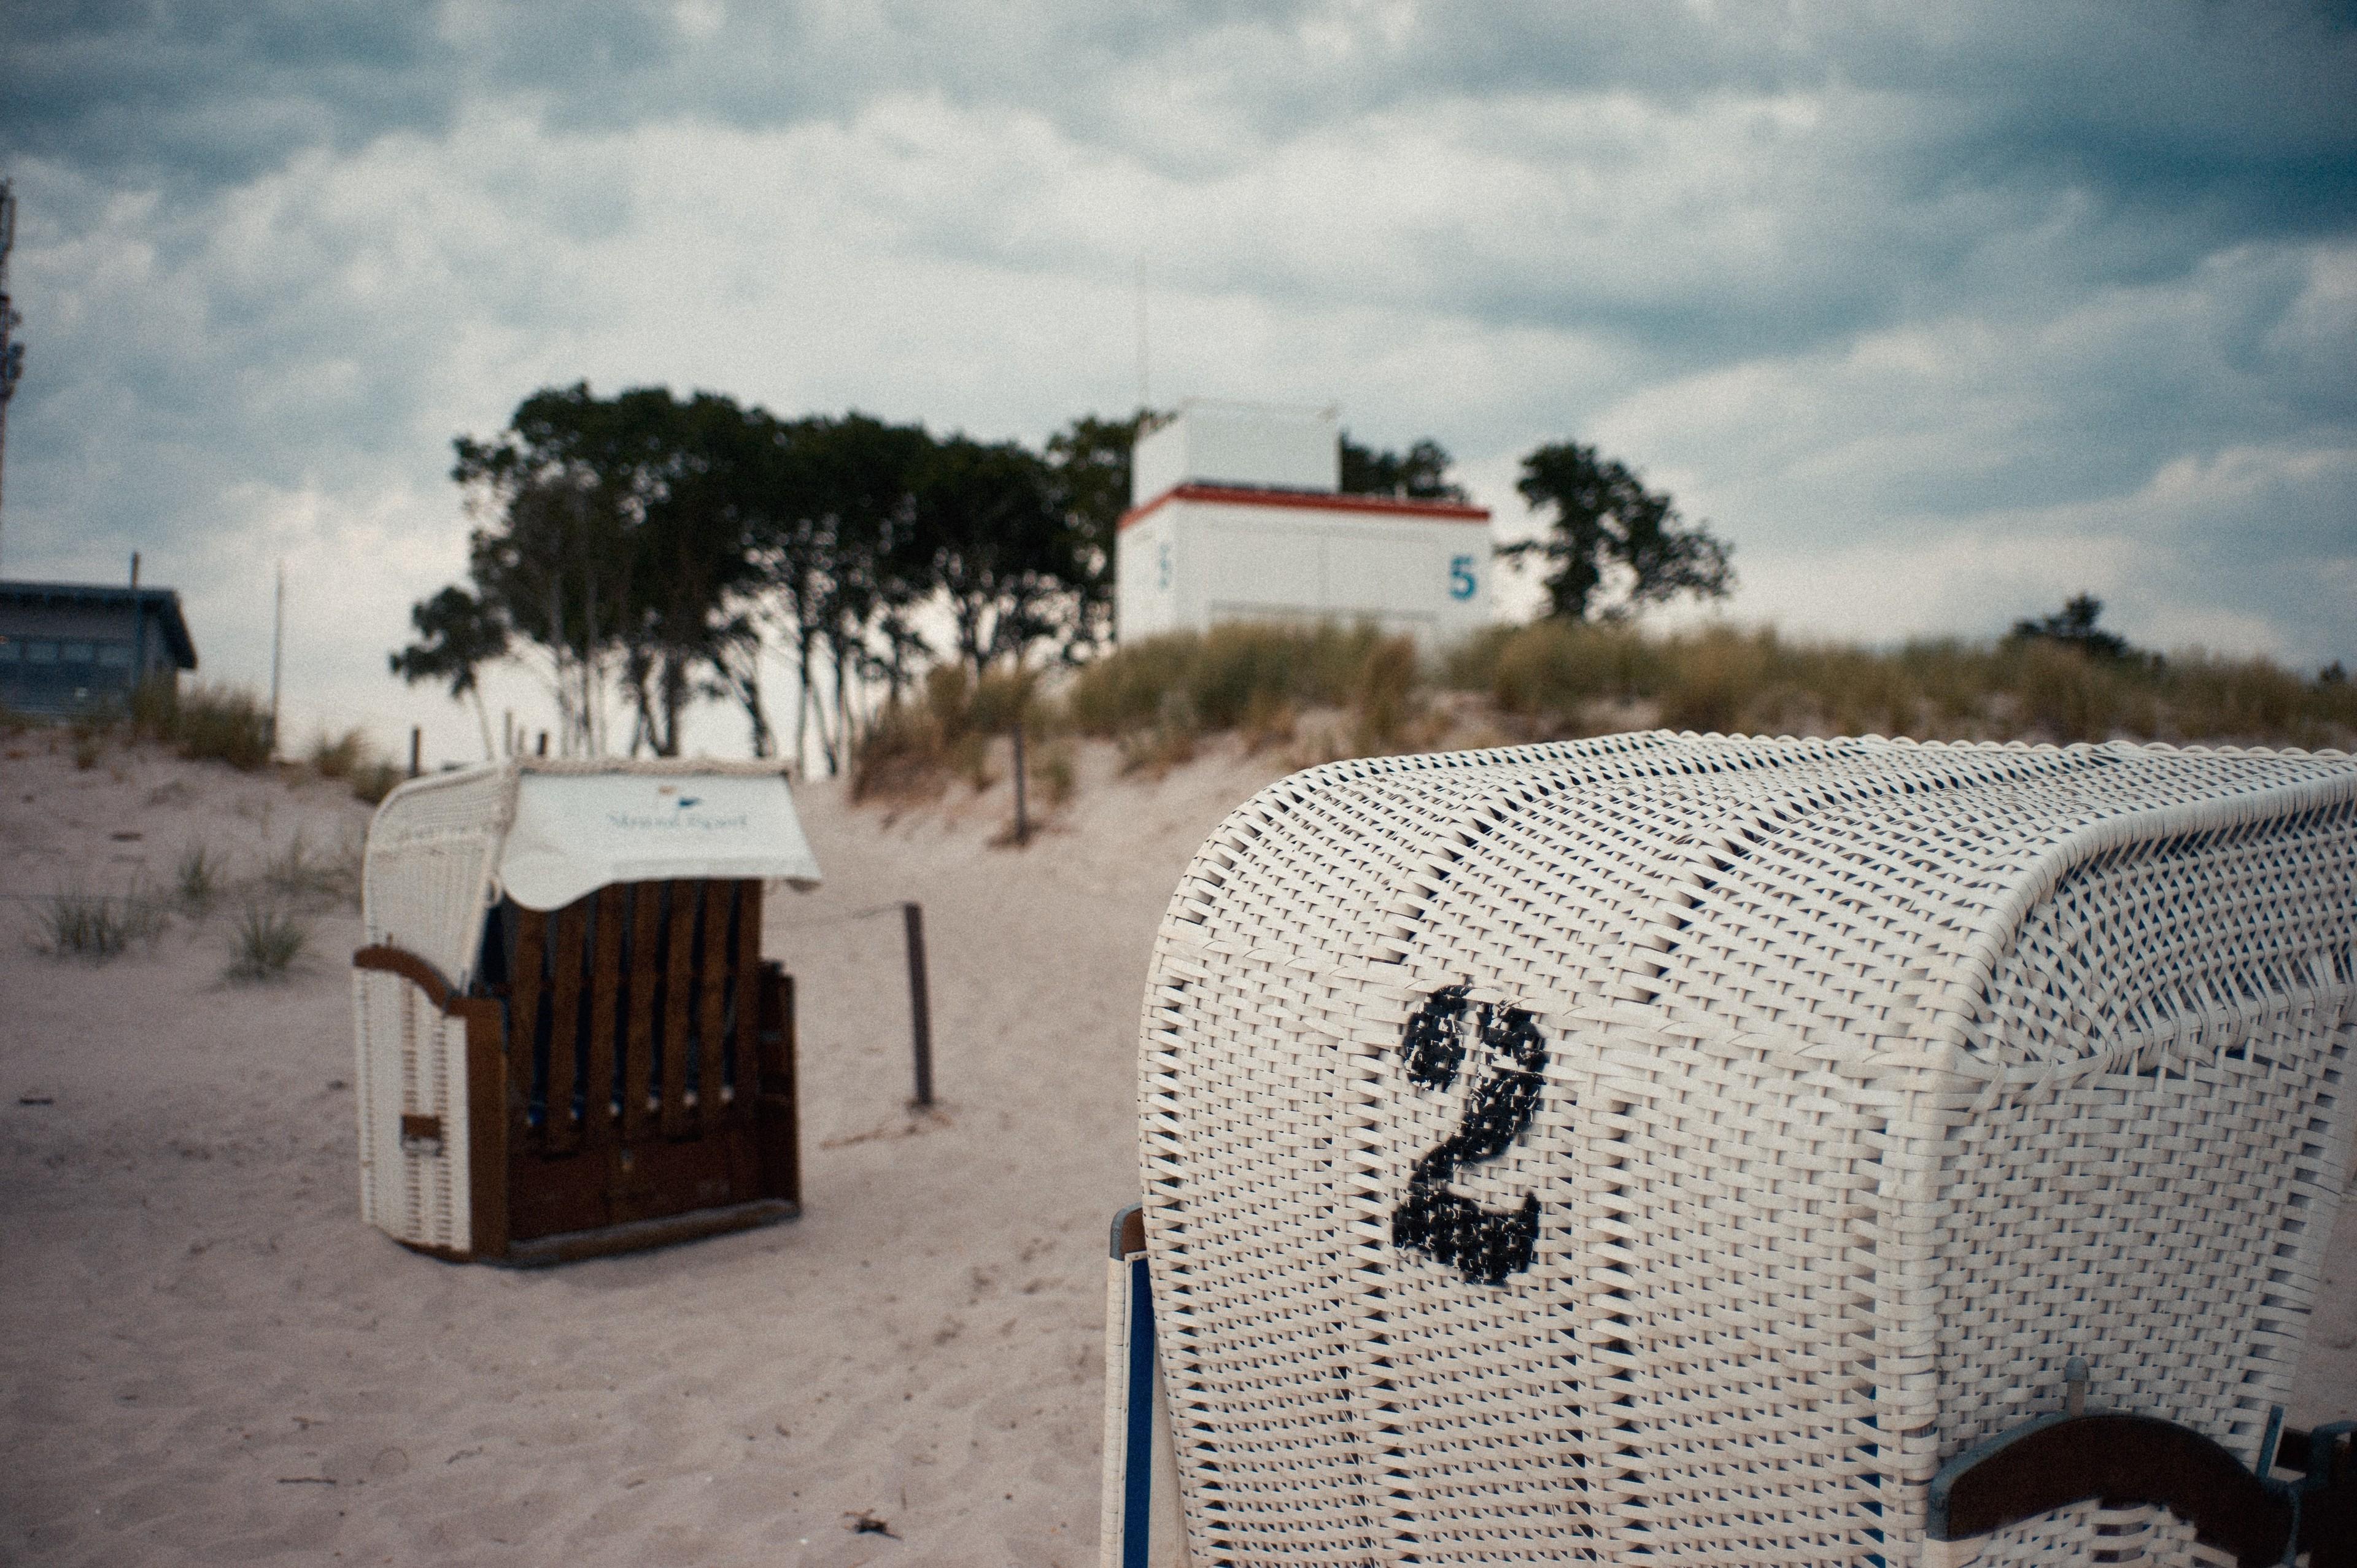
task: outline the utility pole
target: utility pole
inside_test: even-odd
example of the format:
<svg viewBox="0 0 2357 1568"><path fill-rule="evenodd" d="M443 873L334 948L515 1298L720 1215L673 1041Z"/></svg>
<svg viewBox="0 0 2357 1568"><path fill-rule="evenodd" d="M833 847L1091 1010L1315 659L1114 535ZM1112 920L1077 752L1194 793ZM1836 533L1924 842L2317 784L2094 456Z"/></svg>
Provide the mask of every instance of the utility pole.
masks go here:
<svg viewBox="0 0 2357 1568"><path fill-rule="evenodd" d="M0 179L0 471L5 471L5 424L7 406L23 371L24 345L14 340L14 329L21 324L21 317L12 308L7 285L7 257L13 246L16 206L11 182Z"/></svg>

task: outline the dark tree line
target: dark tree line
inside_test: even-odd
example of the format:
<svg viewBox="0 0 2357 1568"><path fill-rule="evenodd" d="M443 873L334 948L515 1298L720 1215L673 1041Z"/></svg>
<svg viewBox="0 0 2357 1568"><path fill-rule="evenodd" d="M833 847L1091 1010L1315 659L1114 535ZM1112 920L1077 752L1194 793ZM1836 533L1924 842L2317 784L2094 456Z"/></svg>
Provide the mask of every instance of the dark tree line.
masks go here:
<svg viewBox="0 0 2357 1568"><path fill-rule="evenodd" d="M565 753L679 752L683 714L699 698L732 703L743 712L758 756L780 749L759 674L765 649L781 649L796 677L791 745L839 768L857 740L866 691L898 698L925 660L943 650L980 671L1042 650L1078 658L1108 632L1114 531L1127 502L1129 452L1137 419L1082 418L1039 452L848 413L787 420L716 394L640 388L600 399L584 383L529 396L494 438L457 437L453 472L472 519L467 578L412 607L417 640L390 656L393 673L472 699L490 743L477 682L485 665L511 658L536 671L554 699ZM920 606L944 604L953 646L936 651L918 625ZM606 731L614 696L630 725L626 741Z"/></svg>
<svg viewBox="0 0 2357 1568"><path fill-rule="evenodd" d="M1115 530L1129 502L1131 448L1147 414L1079 417L1037 450L850 413L785 419L720 395L641 387L602 399L582 383L530 395L493 438L456 437L453 473L471 518L467 579L412 607L416 640L390 656L393 673L471 701L492 748L478 681L485 666L511 659L534 671L554 697L564 754L679 753L683 714L699 699L734 703L743 714L756 755L817 755L836 770L857 745L871 693L895 703L931 659L953 656L978 676L1002 661L1083 658L1110 639ZM1525 458L1523 495L1554 511L1550 534L1503 552L1544 557L1552 614L1585 618L1611 578L1633 607L1682 592L1725 593L1727 550L1591 447L1544 446ZM1447 451L1427 438L1394 454L1344 438L1340 454L1344 491L1463 501ZM782 650L795 678L790 739L773 725L759 677L769 650ZM949 648L931 647L922 623L949 626ZM626 739L608 733L617 706L630 725Z"/></svg>

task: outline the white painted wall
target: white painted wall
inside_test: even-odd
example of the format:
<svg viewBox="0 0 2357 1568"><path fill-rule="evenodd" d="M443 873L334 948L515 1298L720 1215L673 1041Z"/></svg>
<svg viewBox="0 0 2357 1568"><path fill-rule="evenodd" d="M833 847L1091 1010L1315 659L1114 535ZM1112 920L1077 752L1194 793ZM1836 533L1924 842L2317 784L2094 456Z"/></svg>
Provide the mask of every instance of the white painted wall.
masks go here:
<svg viewBox="0 0 2357 1568"><path fill-rule="evenodd" d="M1166 506L1119 531L1115 545L1115 629L1117 638L1134 639L1179 628L1178 584L1179 570L1173 507Z"/></svg>
<svg viewBox="0 0 2357 1568"><path fill-rule="evenodd" d="M1145 505L1184 481L1330 492L1340 489L1339 414L1334 409L1318 410L1197 399L1185 401L1170 422L1139 440L1133 449L1132 506Z"/></svg>
<svg viewBox="0 0 2357 1568"><path fill-rule="evenodd" d="M1242 503L1172 500L1122 530L1116 547L1116 630L1125 639L1234 620L1372 622L1388 631L1411 633L1428 644L1451 641L1489 623L1491 565L1489 526L1481 521Z"/></svg>

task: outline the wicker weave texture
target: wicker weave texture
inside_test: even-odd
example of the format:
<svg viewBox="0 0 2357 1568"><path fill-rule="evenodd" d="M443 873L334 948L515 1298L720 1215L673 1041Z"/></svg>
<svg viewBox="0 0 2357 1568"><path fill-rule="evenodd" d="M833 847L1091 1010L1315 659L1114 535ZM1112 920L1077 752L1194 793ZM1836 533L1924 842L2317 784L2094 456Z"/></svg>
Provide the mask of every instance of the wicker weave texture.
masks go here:
<svg viewBox="0 0 2357 1568"><path fill-rule="evenodd" d="M1232 815L1189 867L1159 937L1143 1017L1141 1169L1192 1549L1204 1563L1907 1562L1920 1550L1923 1487L1945 1456L2054 1402L2068 1356L2092 1362L2097 1402L2185 1420L2249 1455L2266 1405L2284 1397L2352 1144L2342 1078L2357 1037L2357 765L2337 755L1772 741L1653 735L1503 752L1339 764L1278 783ZM1986 1561L2094 1562L2134 1547L2154 1563L2196 1562L2172 1522L2087 1511L1992 1541Z"/></svg>
<svg viewBox="0 0 2357 1568"><path fill-rule="evenodd" d="M360 1165L362 1219L404 1242L457 1252L472 1251L470 1193L467 1167L469 1130L466 1092L466 1026L464 1019L444 1015L418 984L404 977L376 969L354 971ZM443 1130L437 1142L404 1144L403 1116L435 1117Z"/></svg>
<svg viewBox="0 0 2357 1568"><path fill-rule="evenodd" d="M363 866L363 918L370 943L397 946L424 958L462 991L468 983L477 956L498 854L514 814L519 768L514 764L486 766L411 780L386 797L371 823Z"/></svg>

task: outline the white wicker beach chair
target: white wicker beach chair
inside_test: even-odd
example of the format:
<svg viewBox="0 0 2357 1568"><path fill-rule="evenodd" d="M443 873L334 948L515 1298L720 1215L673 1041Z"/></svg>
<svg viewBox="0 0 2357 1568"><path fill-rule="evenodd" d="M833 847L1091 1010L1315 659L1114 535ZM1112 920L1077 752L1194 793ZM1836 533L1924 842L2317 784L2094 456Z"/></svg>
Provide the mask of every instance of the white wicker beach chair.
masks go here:
<svg viewBox="0 0 2357 1568"><path fill-rule="evenodd" d="M649 1245L787 1217L799 1204L791 979L759 951L764 879L813 887L820 878L778 764L530 760L439 774L401 785L378 809L366 845L363 903L369 945L355 955L354 987L362 1217L407 1245L454 1259L531 1263Z"/></svg>
<svg viewBox="0 0 2357 1568"><path fill-rule="evenodd" d="M1143 1234L1186 1548L1194 1563L2199 1563L2234 1560L2130 1487L1953 1542L1949 1509L1995 1470L1969 1461L2059 1408L2076 1358L2089 1405L2190 1427L2228 1469L2264 1465L2271 1406L2285 1401L2353 1144L2349 1057L2357 1041L2357 759L2323 754L1654 736L1330 765L1274 784L1232 815L1191 863L1160 929L1144 1005L1141 1075ZM1108 1562L1146 1560L1145 1486L1108 1498Z"/></svg>

